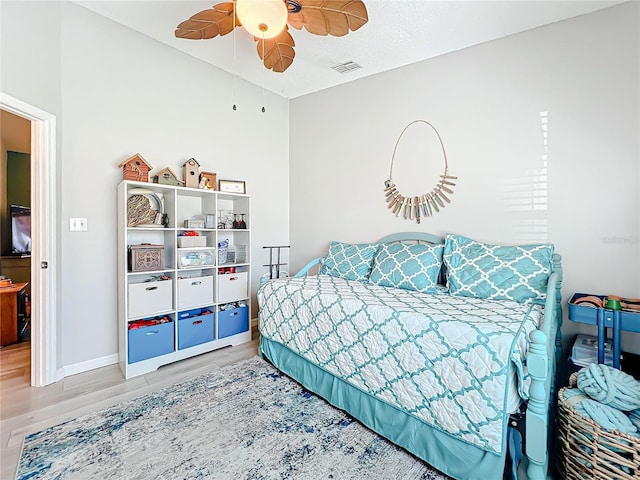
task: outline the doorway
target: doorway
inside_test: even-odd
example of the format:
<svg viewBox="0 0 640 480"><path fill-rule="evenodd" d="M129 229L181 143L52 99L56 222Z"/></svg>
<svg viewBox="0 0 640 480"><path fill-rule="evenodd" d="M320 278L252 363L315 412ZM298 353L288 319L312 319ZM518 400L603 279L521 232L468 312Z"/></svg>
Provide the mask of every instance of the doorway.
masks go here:
<svg viewBox="0 0 640 480"><path fill-rule="evenodd" d="M11 379L11 385L31 385L30 344L30 321L31 249L30 181L31 121L0 109L0 193L0 286L0 308L1 314L0 347L0 375L4 392L4 379Z"/></svg>
<svg viewBox="0 0 640 480"><path fill-rule="evenodd" d="M55 116L0 91L0 110L30 121L30 149L31 153L30 170L31 236L32 240L30 274L31 284L31 356L31 386L44 386L57 380L62 377L56 370L56 350L57 346L55 301L56 297L56 268L55 261L56 189L56 121Z"/></svg>

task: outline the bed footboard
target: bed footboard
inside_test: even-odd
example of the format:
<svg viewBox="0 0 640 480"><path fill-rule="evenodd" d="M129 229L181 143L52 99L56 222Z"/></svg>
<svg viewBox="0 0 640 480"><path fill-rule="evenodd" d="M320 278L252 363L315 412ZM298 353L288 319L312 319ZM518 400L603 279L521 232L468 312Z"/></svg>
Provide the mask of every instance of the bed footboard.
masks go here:
<svg viewBox="0 0 640 480"><path fill-rule="evenodd" d="M553 270L548 282L545 309L545 319L540 329L531 332L530 338L531 342L527 357L527 366L531 382L525 420L526 433L525 442L525 454L529 462L527 469L527 478L534 480L546 479L549 473L551 444L554 420L555 388L555 377L557 362L560 357L560 338L559 331L562 319L561 296L560 292L562 276L561 263L561 258L558 254L554 254L553 261Z"/></svg>
<svg viewBox="0 0 640 480"><path fill-rule="evenodd" d="M531 383L529 391L529 399L525 418L526 432L526 455L529 461L527 472L528 478L532 480L545 480L548 463L548 435L549 423L547 398L549 394L545 389L549 358L547 351L547 336L542 332L537 330L531 333L531 342L527 359L528 370L531 377Z"/></svg>

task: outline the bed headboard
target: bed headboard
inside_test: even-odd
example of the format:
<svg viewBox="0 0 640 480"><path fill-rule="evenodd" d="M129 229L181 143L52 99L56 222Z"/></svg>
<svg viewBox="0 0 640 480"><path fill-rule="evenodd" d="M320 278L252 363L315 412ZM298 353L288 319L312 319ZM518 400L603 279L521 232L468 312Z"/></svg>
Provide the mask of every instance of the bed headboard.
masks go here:
<svg viewBox="0 0 640 480"><path fill-rule="evenodd" d="M436 235L422 232L401 232L399 233L391 234L381 238L377 243L419 243L440 244L444 243L444 238Z"/></svg>
<svg viewBox="0 0 640 480"><path fill-rule="evenodd" d="M387 243L428 244L444 244L444 238L437 235L421 232L401 232L382 237L377 243ZM322 256L311 261L293 276L296 277L302 277L312 273L313 272L317 273L319 271L320 263ZM440 272L440 283L443 283L444 279L444 272Z"/></svg>

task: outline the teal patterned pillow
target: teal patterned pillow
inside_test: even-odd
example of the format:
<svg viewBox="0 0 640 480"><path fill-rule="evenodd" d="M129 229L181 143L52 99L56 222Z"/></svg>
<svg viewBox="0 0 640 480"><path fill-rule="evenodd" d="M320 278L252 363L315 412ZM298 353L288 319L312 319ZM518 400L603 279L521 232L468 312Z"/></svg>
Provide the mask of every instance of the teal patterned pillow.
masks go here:
<svg viewBox="0 0 640 480"><path fill-rule="evenodd" d="M350 244L332 241L330 245L329 250L322 262L322 266L319 273L350 280L367 281L371 272L372 265L374 257L378 248L378 244Z"/></svg>
<svg viewBox="0 0 640 480"><path fill-rule="evenodd" d="M370 282L379 285L436 294L437 279L441 268L444 245L411 244L397 244L382 244L375 257L370 279Z"/></svg>
<svg viewBox="0 0 640 480"><path fill-rule="evenodd" d="M480 298L513 300L520 303L531 302L540 302L545 299L547 282L551 272L554 246L549 244L514 246L500 246L484 244L459 235L445 234L444 262L447 270L448 290L450 294Z"/></svg>

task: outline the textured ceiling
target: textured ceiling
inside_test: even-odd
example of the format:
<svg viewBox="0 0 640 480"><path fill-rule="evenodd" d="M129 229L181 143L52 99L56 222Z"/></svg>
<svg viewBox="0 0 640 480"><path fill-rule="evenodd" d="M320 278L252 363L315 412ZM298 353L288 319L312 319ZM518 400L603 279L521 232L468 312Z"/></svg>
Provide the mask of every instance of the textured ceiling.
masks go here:
<svg viewBox="0 0 640 480"><path fill-rule="evenodd" d="M296 57L293 65L283 73L274 73L262 68L252 36L242 29L236 29L236 59L234 63L234 35L194 41L174 38L174 30L178 24L198 12L221 2L184 0L174 1L112 1L79 1L75 2L97 13L202 60L286 98L293 98L460 49L608 7L622 1L575 0L529 1L439 1L417 0L364 0L370 21L360 29L343 37L325 37L312 35L305 30L290 29L295 42ZM364 67L344 74L338 73L330 67L349 61L355 62Z"/></svg>

